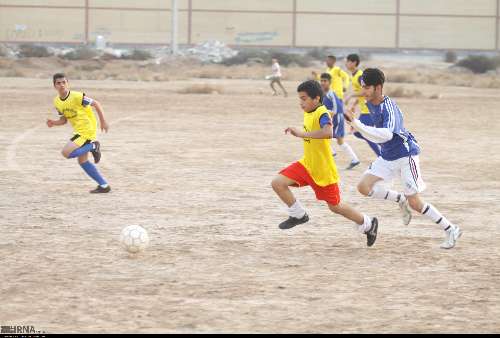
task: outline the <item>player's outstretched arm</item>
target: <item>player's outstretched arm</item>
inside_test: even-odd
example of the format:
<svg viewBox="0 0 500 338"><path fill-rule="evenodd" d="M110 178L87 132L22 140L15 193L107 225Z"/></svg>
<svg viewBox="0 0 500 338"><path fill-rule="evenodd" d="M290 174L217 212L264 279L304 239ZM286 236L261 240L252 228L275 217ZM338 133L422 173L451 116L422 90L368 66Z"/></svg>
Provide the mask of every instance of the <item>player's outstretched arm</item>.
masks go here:
<svg viewBox="0 0 500 338"><path fill-rule="evenodd" d="M102 131L108 132L109 128L109 126L104 117L104 115L102 107L98 101L94 99L91 105L93 107L94 107L98 115L100 124L101 130Z"/></svg>
<svg viewBox="0 0 500 338"><path fill-rule="evenodd" d="M285 130L285 134L289 133L293 135L294 136L301 138L314 139L329 139L333 137L333 126L330 124L325 124L321 130L317 130L312 132L305 132L299 129L300 128L290 127Z"/></svg>

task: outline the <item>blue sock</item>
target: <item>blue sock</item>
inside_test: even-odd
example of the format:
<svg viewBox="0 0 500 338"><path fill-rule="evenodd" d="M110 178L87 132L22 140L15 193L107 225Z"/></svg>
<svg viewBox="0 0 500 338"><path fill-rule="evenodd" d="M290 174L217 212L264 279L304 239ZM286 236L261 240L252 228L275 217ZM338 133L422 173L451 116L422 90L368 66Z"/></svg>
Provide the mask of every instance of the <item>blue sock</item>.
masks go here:
<svg viewBox="0 0 500 338"><path fill-rule="evenodd" d="M93 164L88 161L80 165L85 172L100 185L103 186L108 184L100 174L97 169Z"/></svg>
<svg viewBox="0 0 500 338"><path fill-rule="evenodd" d="M380 146L377 144L367 140L358 132L356 132L355 131L354 136L358 138L363 139L367 142L370 147L377 156L380 156Z"/></svg>
<svg viewBox="0 0 500 338"><path fill-rule="evenodd" d="M68 158L73 158L78 157L87 153L93 150L93 146L92 142L81 147L76 149L72 152L70 154Z"/></svg>

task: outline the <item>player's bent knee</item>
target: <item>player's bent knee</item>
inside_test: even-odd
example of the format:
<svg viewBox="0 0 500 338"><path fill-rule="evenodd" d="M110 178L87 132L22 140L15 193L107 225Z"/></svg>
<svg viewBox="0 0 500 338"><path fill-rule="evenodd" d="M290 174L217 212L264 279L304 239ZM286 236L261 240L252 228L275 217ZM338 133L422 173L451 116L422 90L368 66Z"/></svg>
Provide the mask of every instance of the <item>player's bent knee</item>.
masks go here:
<svg viewBox="0 0 500 338"><path fill-rule="evenodd" d="M69 159L70 153L68 151L64 150L62 150L61 153L64 158Z"/></svg>
<svg viewBox="0 0 500 338"><path fill-rule="evenodd" d="M358 183L357 188L360 193L365 196L369 196L370 190L371 190L369 186L363 182L359 182L361 183Z"/></svg>
<svg viewBox="0 0 500 338"><path fill-rule="evenodd" d="M283 189L285 185L280 178L281 177L277 177L273 179L271 183L272 188L276 191L282 190Z"/></svg>

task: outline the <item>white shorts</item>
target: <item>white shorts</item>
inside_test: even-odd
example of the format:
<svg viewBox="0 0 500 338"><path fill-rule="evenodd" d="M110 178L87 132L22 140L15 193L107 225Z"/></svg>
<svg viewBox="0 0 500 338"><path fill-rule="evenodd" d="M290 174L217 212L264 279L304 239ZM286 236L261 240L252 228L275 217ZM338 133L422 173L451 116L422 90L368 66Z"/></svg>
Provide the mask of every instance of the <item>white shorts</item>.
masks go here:
<svg viewBox="0 0 500 338"><path fill-rule="evenodd" d="M386 181L391 181L395 178L399 177L404 188L404 195L409 196L424 191L426 187L425 183L423 180L419 164L419 156L411 156L409 157L405 157L397 160L391 161L384 160L382 157L378 157L369 167L365 173L379 177Z"/></svg>

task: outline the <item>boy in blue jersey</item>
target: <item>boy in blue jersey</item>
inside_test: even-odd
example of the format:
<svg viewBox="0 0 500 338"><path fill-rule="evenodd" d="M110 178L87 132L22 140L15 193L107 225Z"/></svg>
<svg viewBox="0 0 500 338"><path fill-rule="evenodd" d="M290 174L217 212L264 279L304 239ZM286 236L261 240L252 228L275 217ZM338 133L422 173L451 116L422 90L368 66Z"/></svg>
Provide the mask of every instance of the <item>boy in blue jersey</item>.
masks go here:
<svg viewBox="0 0 500 338"><path fill-rule="evenodd" d="M347 153L351 156L351 162L346 169L349 170L360 164L360 161L348 143L344 142L345 130L343 102L336 95L331 89L331 75L327 73L322 73L320 79L321 86L324 93L322 102L332 114L333 126L333 138L336 138L338 145Z"/></svg>
<svg viewBox="0 0 500 338"><path fill-rule="evenodd" d="M428 217L444 229L446 236L445 240L440 247L444 249L452 249L462 233L459 227L450 222L432 205L422 200L419 194L425 189L425 184L422 178L419 165L419 158L420 148L412 134L405 129L403 123L403 115L396 103L390 98L382 94L385 77L382 71L378 69L366 69L360 80L374 126L364 125L360 120L356 119L352 110L346 112L345 117L349 124L364 137L371 141L381 145L381 155L373 162L365 173L358 185L358 189L363 195L375 198L388 200L399 203L403 216L403 220L406 225L412 220L410 208ZM399 176L404 187L404 192L400 193L385 188L381 182L390 180Z"/></svg>

